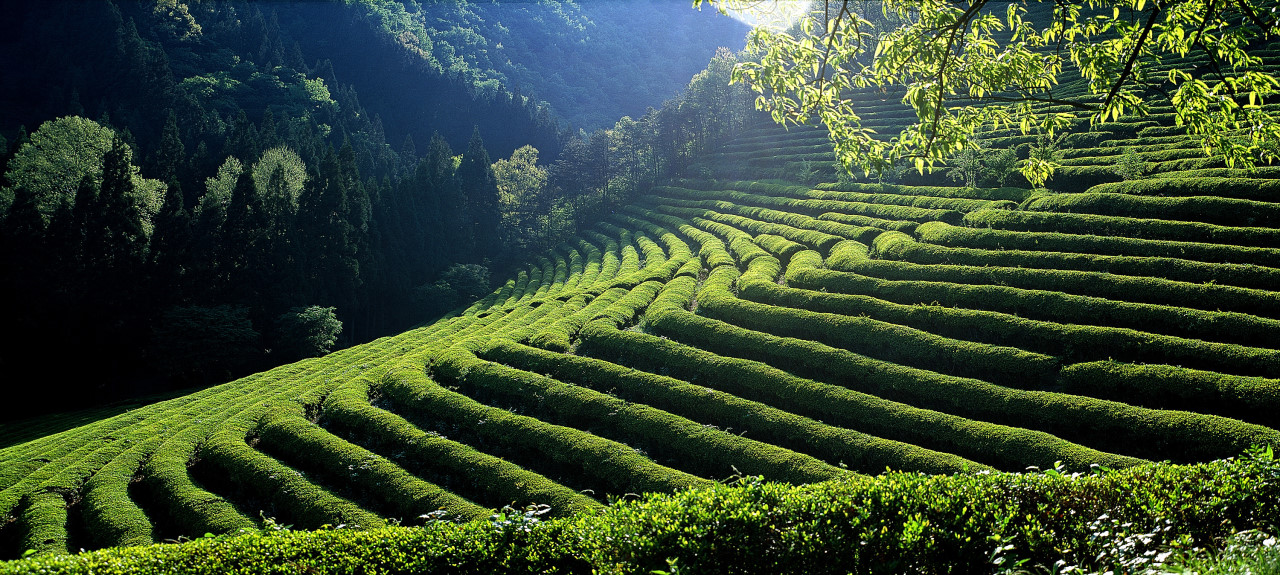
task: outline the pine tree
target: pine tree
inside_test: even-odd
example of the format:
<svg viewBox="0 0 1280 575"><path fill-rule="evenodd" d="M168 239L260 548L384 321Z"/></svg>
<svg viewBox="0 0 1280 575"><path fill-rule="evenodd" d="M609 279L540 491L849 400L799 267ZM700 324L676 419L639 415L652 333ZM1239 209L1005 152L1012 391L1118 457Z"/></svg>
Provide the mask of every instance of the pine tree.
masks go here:
<svg viewBox="0 0 1280 575"><path fill-rule="evenodd" d="M219 263L223 271L220 275L227 278L234 302L245 304L255 304L258 296L267 287L262 284L263 266L267 264L266 252L266 234L268 225L263 205L255 184L252 171L245 169L239 175L228 207Z"/></svg>
<svg viewBox="0 0 1280 575"><path fill-rule="evenodd" d="M103 157L102 182L95 205L81 213L85 214L86 264L92 268L111 276L127 277L136 272L145 252L147 237L143 226L141 213L135 201L130 149L122 138L117 137L112 140L112 147Z"/></svg>
<svg viewBox="0 0 1280 575"><path fill-rule="evenodd" d="M425 184L430 193L436 197L440 211L439 218L442 225L440 243L436 248L449 255L449 259L456 260L453 254L466 253L471 243L470 230L465 212L466 200L456 178L451 147L438 132L433 134L425 159L427 180Z"/></svg>
<svg viewBox="0 0 1280 575"><path fill-rule="evenodd" d="M149 246L148 258L149 276L153 283L153 302L178 303L185 301L185 294L181 291L184 286L183 279L189 276L189 254L192 237L191 218L183 205L184 197L180 184L172 180L166 193L165 201L157 218Z"/></svg>
<svg viewBox="0 0 1280 575"><path fill-rule="evenodd" d="M179 172L184 165L186 154L179 130L176 113L171 108L167 116L156 155L155 166L157 175L160 180L166 182L175 182L180 176Z"/></svg>
<svg viewBox="0 0 1280 575"><path fill-rule="evenodd" d="M37 207L34 194L25 188L15 190L14 202L10 205L9 212L0 229L0 283L8 292L3 294L0 301L22 305L29 305L32 296L37 293L36 287L40 284L39 276L44 274L42 263L46 256L44 241L45 229L44 221Z"/></svg>
<svg viewBox="0 0 1280 575"><path fill-rule="evenodd" d="M469 220L469 234L473 240L474 254L472 259L496 257L501 249L499 234L501 221L498 190L492 169L492 164L477 127L475 127L466 151L463 155L457 173L459 184L466 203L466 210Z"/></svg>
<svg viewBox="0 0 1280 575"><path fill-rule="evenodd" d="M346 183L337 154L331 148L321 163L316 177L309 180L303 195L298 217L300 248L303 258L303 276L309 301L319 305L337 305L341 310L354 291L358 270L355 245L352 241L352 229L347 217L349 209Z"/></svg>

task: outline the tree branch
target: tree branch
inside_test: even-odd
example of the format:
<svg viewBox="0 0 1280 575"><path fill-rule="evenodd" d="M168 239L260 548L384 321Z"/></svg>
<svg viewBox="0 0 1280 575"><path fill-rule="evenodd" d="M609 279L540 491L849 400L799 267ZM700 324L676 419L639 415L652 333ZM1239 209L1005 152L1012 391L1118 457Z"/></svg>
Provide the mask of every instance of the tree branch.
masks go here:
<svg viewBox="0 0 1280 575"><path fill-rule="evenodd" d="M1107 110L1121 88L1125 84L1132 72L1143 46L1159 15L1162 11L1162 6L1156 4L1131 51L1120 76L1113 84L1101 107L1103 111Z"/></svg>

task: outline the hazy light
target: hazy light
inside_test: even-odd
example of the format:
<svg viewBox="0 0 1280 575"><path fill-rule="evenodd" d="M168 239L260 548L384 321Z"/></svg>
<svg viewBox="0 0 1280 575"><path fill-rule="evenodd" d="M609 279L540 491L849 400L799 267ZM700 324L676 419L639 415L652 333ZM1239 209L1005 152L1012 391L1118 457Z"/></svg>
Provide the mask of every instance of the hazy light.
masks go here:
<svg viewBox="0 0 1280 575"><path fill-rule="evenodd" d="M739 10L728 10L728 15L752 27L765 27L779 32L788 29L811 11L813 6L813 0L761 0Z"/></svg>

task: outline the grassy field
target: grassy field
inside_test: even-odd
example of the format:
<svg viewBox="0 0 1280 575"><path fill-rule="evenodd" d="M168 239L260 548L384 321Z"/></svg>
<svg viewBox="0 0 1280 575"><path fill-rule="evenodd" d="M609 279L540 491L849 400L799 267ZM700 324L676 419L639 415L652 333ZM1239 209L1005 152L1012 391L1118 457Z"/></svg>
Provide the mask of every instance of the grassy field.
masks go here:
<svg viewBox="0 0 1280 575"><path fill-rule="evenodd" d="M0 567L13 572L99 561L196 561L244 530L277 543L307 536L261 528L285 523L297 530L432 525L426 532L374 531L406 545L492 540L495 508L546 504L537 526L496 544L490 556L512 557L572 529L612 530L598 518L675 511L675 500L723 501L730 515L780 498L825 519L854 493L868 510L877 493L900 503L955 490L973 495L921 515L868 512L857 525L892 525L893 542L858 556L871 571L910 567L885 559L894 553L945 554L942 537L969 537L958 572L992 570L993 553L1051 564L1054 556L1083 557L1107 544L1089 533L1114 532L1104 517L1127 512L1135 525L1167 521L1157 542L1191 550L1239 529L1276 529L1278 476L1270 462L1189 465L1241 455L1251 446L1280 443L1280 194L1274 170L1227 171L1175 131L1171 114L1157 109L1153 116L1069 134L1063 167L1045 189L960 187L941 176L905 175L902 183L830 182L830 146L822 129L783 129L761 118L705 163L704 177L670 182L537 261L467 309L412 331L142 407L122 406L0 430L0 558L38 557ZM654 559L679 539L657 539L636 558L589 537L599 554L568 545L518 565L582 569L553 561L584 554L619 570L675 568ZM882 134L907 119L894 96L863 97L861 110ZM1142 180L1124 181L1110 170L1126 147L1137 151L1149 172ZM200 542L153 551L112 550L84 559L57 559L65 553L201 538ZM374 535L344 529L321 532L318 541L357 547ZM727 489L717 481L743 476L827 487L795 488L752 482ZM647 507L607 507L611 501L652 492ZM991 133L995 147L1027 146L1015 133ZM1147 499L1126 508L1120 495L1140 484ZM822 529L792 526L777 532L821 538ZM1216 499L1187 486L1224 481ZM439 519L480 522L442 528ZM827 550L813 541L786 549ZM1032 466L1054 472L1011 476ZM791 554L763 553L783 566ZM1223 512L1227 526L1206 518Z"/></svg>

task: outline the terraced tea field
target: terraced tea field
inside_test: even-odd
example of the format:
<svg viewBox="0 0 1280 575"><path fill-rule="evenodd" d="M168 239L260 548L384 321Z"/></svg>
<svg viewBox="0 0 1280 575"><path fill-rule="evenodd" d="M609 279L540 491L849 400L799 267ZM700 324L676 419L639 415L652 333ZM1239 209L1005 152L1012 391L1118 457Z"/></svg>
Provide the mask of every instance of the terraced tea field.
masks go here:
<svg viewBox="0 0 1280 575"><path fill-rule="evenodd" d="M1274 168L1247 173L1223 168L1174 128L1167 109L1152 116L1068 135L1064 165L1046 192L933 185L820 184L732 180L829 162L830 147L822 130L783 129L759 120L708 162L731 178L671 182L530 265L487 297L450 317L399 335L273 370L0 450L0 548L4 557L140 544L257 526L267 517L300 528L422 523L428 515L473 520L507 504L546 503L557 516L597 510L613 496L705 485L740 473L791 482L815 482L889 468L940 473L1062 465L1074 470L1127 467L1149 461L1201 461L1237 455L1253 444L1280 444L1280 195ZM863 111L884 133L908 117L894 97L868 98ZM1134 147L1152 171L1144 180L1122 182L1109 170L1125 147ZM996 147L1026 145L1022 136L995 133L987 141Z"/></svg>

